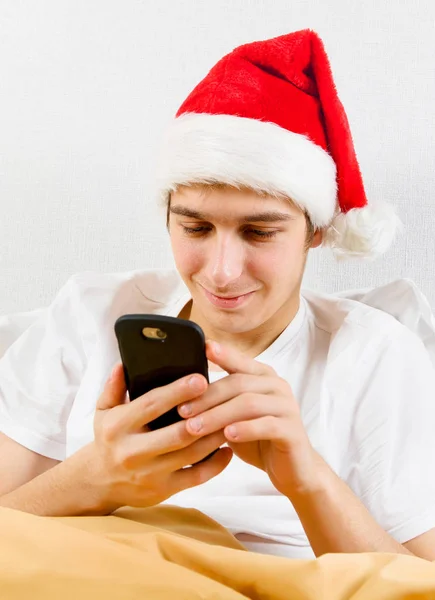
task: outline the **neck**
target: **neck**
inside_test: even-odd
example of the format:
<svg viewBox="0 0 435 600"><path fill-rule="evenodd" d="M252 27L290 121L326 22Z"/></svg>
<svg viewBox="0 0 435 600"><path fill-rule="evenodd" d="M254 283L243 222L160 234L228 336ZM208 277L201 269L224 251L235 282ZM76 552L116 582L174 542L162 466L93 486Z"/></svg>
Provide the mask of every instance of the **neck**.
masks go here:
<svg viewBox="0 0 435 600"><path fill-rule="evenodd" d="M180 314L180 318L186 318L196 323L202 328L207 339L212 339L223 344L233 347L250 357L255 358L268 348L279 336L292 321L297 314L300 304L300 300L299 289L294 296L290 297L272 317L253 330L235 333L212 327L205 319L194 303L189 303Z"/></svg>

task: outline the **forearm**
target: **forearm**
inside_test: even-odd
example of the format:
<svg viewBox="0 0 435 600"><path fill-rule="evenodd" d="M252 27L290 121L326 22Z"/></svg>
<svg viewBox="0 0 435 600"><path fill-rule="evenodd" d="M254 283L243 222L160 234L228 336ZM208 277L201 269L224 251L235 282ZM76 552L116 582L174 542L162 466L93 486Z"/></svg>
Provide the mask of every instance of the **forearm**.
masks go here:
<svg viewBox="0 0 435 600"><path fill-rule="evenodd" d="M366 508L350 489L326 464L323 460L319 459L320 474L317 485L313 489L292 494L291 501L297 512L316 557L327 553L381 552L407 554L412 554L382 529L377 523Z"/></svg>
<svg viewBox="0 0 435 600"><path fill-rule="evenodd" d="M87 446L72 457L36 477L27 483L4 495L0 496L0 507L10 508L42 516L68 516L102 514L109 511L103 511L98 488L92 478L91 454Z"/></svg>

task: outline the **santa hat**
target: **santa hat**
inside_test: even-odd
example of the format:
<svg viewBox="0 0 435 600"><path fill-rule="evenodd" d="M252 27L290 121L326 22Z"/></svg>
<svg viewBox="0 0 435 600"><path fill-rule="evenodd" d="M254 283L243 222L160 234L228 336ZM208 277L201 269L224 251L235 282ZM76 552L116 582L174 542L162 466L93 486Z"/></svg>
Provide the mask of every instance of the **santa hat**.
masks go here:
<svg viewBox="0 0 435 600"><path fill-rule="evenodd" d="M324 245L330 246L338 256L376 257L388 248L400 222L391 206L384 204L368 204L346 114L337 94L328 58L321 40L312 30L304 30L268 40L251 43L238 47L219 61L194 89L179 109L163 140L163 150L158 169L160 197L167 203L169 193L181 185L222 183L289 198L309 215L315 228L324 228Z"/></svg>

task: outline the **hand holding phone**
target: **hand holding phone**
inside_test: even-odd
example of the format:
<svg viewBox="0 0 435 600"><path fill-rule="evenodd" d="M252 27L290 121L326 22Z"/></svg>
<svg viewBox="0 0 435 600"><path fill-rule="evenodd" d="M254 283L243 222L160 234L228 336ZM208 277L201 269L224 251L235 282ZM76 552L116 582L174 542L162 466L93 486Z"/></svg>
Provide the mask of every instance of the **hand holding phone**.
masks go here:
<svg viewBox="0 0 435 600"><path fill-rule="evenodd" d="M126 388L122 364L117 364L113 372L113 378L108 380L98 401L94 424L95 441L83 449L81 476L88 484L81 491L91 496L93 513L108 513L123 505L140 507L153 506L183 490L203 483L219 474L230 463L232 452L228 447L218 448L226 441L222 431L199 438L194 438L187 431L183 420L157 430L148 430L147 424L176 407L178 403L192 400L203 394L208 384L202 376L193 377L194 382L190 383L191 376L184 377L168 385L156 388L139 397L133 402L125 403ZM215 454L207 460L202 460L216 450Z"/></svg>

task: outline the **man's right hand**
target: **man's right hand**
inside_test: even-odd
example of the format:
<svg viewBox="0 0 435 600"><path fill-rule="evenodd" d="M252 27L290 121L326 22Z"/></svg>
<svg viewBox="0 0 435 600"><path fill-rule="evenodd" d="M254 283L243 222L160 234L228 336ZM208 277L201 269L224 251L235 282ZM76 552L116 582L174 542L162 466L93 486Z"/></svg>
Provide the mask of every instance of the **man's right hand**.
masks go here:
<svg viewBox="0 0 435 600"><path fill-rule="evenodd" d="M189 434L184 420L158 430L150 431L147 424L177 405L200 396L206 390L208 383L200 374L183 378L169 385L157 388L130 402L126 402L126 388L122 364L117 363L98 401L94 424L95 440L83 450L87 456L86 471L95 496L93 504L98 513L109 513L121 506L147 507L158 504L178 492L205 482L222 472L231 460L232 452L228 447L222 448L204 462L198 463L226 441L222 430L199 439Z"/></svg>

